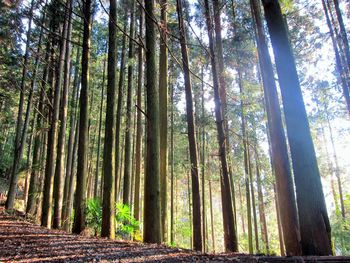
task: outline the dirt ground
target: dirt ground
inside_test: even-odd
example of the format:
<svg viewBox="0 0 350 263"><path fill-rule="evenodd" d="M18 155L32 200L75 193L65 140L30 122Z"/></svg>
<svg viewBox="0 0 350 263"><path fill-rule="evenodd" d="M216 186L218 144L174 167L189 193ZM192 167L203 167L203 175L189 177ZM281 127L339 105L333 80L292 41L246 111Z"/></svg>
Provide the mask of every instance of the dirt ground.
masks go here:
<svg viewBox="0 0 350 263"><path fill-rule="evenodd" d="M0 211L0 262L244 262L248 263L263 262L296 262L300 263L323 262L350 262L350 257L291 257L287 258L277 257L255 256L240 254L206 254L198 253L188 250L176 248L172 248L161 245L144 244L135 242L123 242L101 238L88 237L70 234L59 230L51 230L36 225L26 221L20 213L9 215L1 206Z"/></svg>

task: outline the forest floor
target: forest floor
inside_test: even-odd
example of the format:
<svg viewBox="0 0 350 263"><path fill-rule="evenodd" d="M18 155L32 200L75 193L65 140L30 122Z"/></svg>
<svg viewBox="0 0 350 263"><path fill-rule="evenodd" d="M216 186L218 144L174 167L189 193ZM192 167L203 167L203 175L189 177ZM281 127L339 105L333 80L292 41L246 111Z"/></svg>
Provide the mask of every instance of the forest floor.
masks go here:
<svg viewBox="0 0 350 263"><path fill-rule="evenodd" d="M12 214L6 213L3 207L0 207L0 262L228 262L244 262L248 263L267 262L298 262L303 263L310 262L350 262L350 257L279 257L257 256L238 254L207 254L199 253L189 250L177 248L173 248L161 245L144 244L135 242L108 240L108 239L69 234L63 231L44 228L27 221L21 212L16 212Z"/></svg>

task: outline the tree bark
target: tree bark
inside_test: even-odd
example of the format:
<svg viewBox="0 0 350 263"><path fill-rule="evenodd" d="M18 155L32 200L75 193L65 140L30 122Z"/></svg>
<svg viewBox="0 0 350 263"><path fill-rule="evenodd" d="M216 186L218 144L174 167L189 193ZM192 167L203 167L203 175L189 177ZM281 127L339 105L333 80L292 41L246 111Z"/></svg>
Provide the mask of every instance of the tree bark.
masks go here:
<svg viewBox="0 0 350 263"><path fill-rule="evenodd" d="M282 94L288 137L292 158L296 189L300 228L302 252L305 255L328 255L332 254L331 243L331 229L326 208L324 196L316 158L308 121L297 72L293 54L289 41L287 32L278 0L263 0L265 14L273 48L278 76Z"/></svg>
<svg viewBox="0 0 350 263"><path fill-rule="evenodd" d="M291 171L285 134L284 132L280 108L272 63L269 53L265 34L261 17L261 12L258 0L251 0L251 6L256 28L256 37L258 48L259 61L263 83L265 102L268 120L268 126L270 139L271 149L272 168L273 168L276 180L277 195L280 213L281 223L283 230L284 243L286 247L286 255L301 255L299 224L298 223L296 203L295 199L292 174Z"/></svg>
<svg viewBox="0 0 350 263"><path fill-rule="evenodd" d="M226 156L226 149L224 125L224 120L222 114L221 101L219 93L220 88L219 85L219 81L217 71L216 59L214 50L213 31L213 27L210 13L209 0L204 0L205 8L205 15L208 31L209 45L211 61L214 89L215 112L215 116L218 135L219 152L221 164L222 172L221 184L222 198L222 206L223 218L224 230L225 250L228 251L234 252L238 250L237 237L235 231L235 225L233 215L232 205L232 201L230 189L230 185L228 172L228 168Z"/></svg>
<svg viewBox="0 0 350 263"><path fill-rule="evenodd" d="M89 69L90 47L90 42L92 18L92 9L91 11L92 0L85 0L83 3L84 25L83 39L82 60L81 86L80 101L79 128L79 137L77 169L77 183L75 201L75 214L73 228L73 233L81 233L85 228L85 219L86 185L87 177L88 139L88 121L89 117L88 115L89 103L88 99L89 93Z"/></svg>
<svg viewBox="0 0 350 263"><path fill-rule="evenodd" d="M137 110L136 144L135 163L135 179L134 202L134 216L136 220L140 221L140 196L141 188L140 190L141 180L141 167L142 145L142 132L143 134L142 125L142 114L140 110ZM142 106L142 92L144 72L143 63L143 48L139 47L138 54L138 76L137 99L137 105L141 110ZM140 15L139 20L139 37L141 40L143 36L144 20L144 13L141 5L139 8Z"/></svg>
<svg viewBox="0 0 350 263"><path fill-rule="evenodd" d="M115 148L113 148L118 146L115 143L115 134L116 130L115 119L116 74L116 66L117 44L116 39L117 29L115 24L117 17L117 0L110 0L109 21L109 31L107 75L107 97L106 110L105 133L104 149L103 168L103 196L102 219L102 223L101 236L104 237L115 238L115 182L115 171L116 165L114 157Z"/></svg>
<svg viewBox="0 0 350 263"><path fill-rule="evenodd" d="M167 147L168 137L167 135L168 131L168 122L167 124L168 116L168 61L167 38L167 0L160 0L161 10L161 16L160 18L161 28L159 64L159 104L160 144L160 180L161 208L161 216L162 238L163 241L166 242L168 237L167 234L167 167L168 151Z"/></svg>
<svg viewBox="0 0 350 263"><path fill-rule="evenodd" d="M65 42L65 53L64 72L64 76L62 96L60 108L60 128L58 136L58 140L57 153L55 173L54 184L54 189L53 193L54 201L53 228L60 228L61 224L63 189L64 166L66 133L67 111L68 95L69 91L70 69L71 45L70 45L72 26L72 16L73 0L68 0L69 6L69 10L66 11L66 15L64 25L66 33L62 42Z"/></svg>
<svg viewBox="0 0 350 263"><path fill-rule="evenodd" d="M180 41L183 65L184 76L185 82L186 106L187 127L188 131L188 135L191 169L192 193L192 198L193 214L192 218L193 222L193 246L195 250L201 251L202 249L201 219L201 206L199 186L199 177L198 162L197 149L194 118L193 113L193 108L192 87L189 68L189 63L186 40L186 35L184 26L183 21L182 0L177 0L177 6L178 20L180 35Z"/></svg>
<svg viewBox="0 0 350 263"><path fill-rule="evenodd" d="M156 81L156 51L155 46L156 36L155 27L153 19L155 14L154 0L145 0L146 24L146 77L147 85L146 83L147 119L147 134L146 161L144 203L144 226L143 241L149 243L161 243L161 227L160 204L160 192L159 149L159 96Z"/></svg>
<svg viewBox="0 0 350 263"><path fill-rule="evenodd" d="M127 95L126 118L125 141L125 145L124 170L123 193L123 204L130 205L130 201L131 195L130 197L131 190L130 192L131 184L130 186L131 180L131 169L132 165L131 156L132 148L131 141L132 119L132 113L131 106L132 102L133 86L133 67L132 62L134 55L134 47L133 43L131 39L129 39L128 64L128 74ZM135 14L134 16L135 9L134 7L136 2L132 0L132 3L130 9L130 27L129 34L132 39L134 36L134 24Z"/></svg>

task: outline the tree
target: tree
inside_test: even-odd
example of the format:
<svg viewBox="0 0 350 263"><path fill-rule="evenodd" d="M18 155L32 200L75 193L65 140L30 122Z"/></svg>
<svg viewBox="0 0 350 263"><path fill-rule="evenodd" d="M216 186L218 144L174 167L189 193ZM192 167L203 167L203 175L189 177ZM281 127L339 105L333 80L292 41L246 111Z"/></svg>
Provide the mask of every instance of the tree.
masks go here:
<svg viewBox="0 0 350 263"><path fill-rule="evenodd" d="M289 161L287 145L283 127L280 107L278 97L273 68L262 23L260 7L258 0L251 0L251 5L256 31L256 39L258 50L259 60L263 85L266 111L267 111L269 135L270 139L272 165L276 181L277 195L283 233L285 247L287 255L301 255L299 226L298 222L292 175Z"/></svg>
<svg viewBox="0 0 350 263"><path fill-rule="evenodd" d="M226 251L231 251L233 252L238 250L237 238L234 227L235 223L234 222L232 204L232 199L230 190L230 186L228 172L228 168L226 156L226 152L225 133L223 125L224 120L223 118L221 106L221 101L219 93L219 80L217 72L217 65L216 58L214 50L213 27L210 12L209 0L204 1L205 6L204 9L209 41L210 58L211 64L214 90L215 112L215 116L216 126L218 134L217 136L219 147L219 151L222 173L221 184L222 206L224 230L225 247Z"/></svg>
<svg viewBox="0 0 350 263"><path fill-rule="evenodd" d="M184 76L185 82L186 104L187 129L189 145L189 151L191 167L192 195L193 217L192 215L193 225L193 246L195 250L202 251L201 215L201 212L199 186L199 172L198 165L197 148L196 139L194 118L193 113L193 107L192 88L190 75L188 54L187 50L186 41L186 36L185 29L183 21L182 0L177 0L177 6L178 20L180 35L180 41L182 57Z"/></svg>
<svg viewBox="0 0 350 263"><path fill-rule="evenodd" d="M89 92L89 69L90 47L91 26L92 20L92 8L91 10L92 0L85 0L83 3L84 24L82 58L81 83L80 103L79 126L79 137L77 169L77 183L75 199L75 212L73 228L73 233L81 233L85 228L85 212L86 190L87 176L88 138L88 123L89 115L88 117L89 102L88 98Z"/></svg>
<svg viewBox="0 0 350 263"><path fill-rule="evenodd" d="M156 83L156 57L155 42L156 38L154 20L154 0L145 1L146 25L146 42L146 103L147 101L146 108L147 123L146 130L146 158L144 204L144 227L143 238L144 242L155 243L161 243L161 228L160 205L160 193L159 154L159 95Z"/></svg>
<svg viewBox="0 0 350 263"><path fill-rule="evenodd" d="M313 144L306 112L292 50L289 42L287 30L283 18L280 6L278 0L263 0L263 4L267 23L273 48L282 97L286 122L288 139L290 147L293 166L297 198L302 250L303 255L328 255L332 254L331 245L331 230L325 203L323 191Z"/></svg>
<svg viewBox="0 0 350 263"><path fill-rule="evenodd" d="M168 129L168 125L167 121L168 117L168 61L167 38L167 0L163 0L160 2L161 8L161 28L159 64L159 105L160 143L160 172L161 210L161 219L162 237L163 241L167 241L167 167L168 151L167 147L168 135L167 137Z"/></svg>

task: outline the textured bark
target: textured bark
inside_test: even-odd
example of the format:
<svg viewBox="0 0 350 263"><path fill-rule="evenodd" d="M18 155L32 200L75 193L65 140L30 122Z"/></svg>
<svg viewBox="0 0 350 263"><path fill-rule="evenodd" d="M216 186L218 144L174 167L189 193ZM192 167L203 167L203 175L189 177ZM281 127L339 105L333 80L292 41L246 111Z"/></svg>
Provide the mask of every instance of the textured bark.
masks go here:
<svg viewBox="0 0 350 263"><path fill-rule="evenodd" d="M114 157L115 149L115 127L116 129L115 120L116 122L115 115L116 77L116 68L117 60L116 62L117 46L116 37L117 29L114 23L116 22L117 14L117 4L116 0L110 0L109 21L109 38L108 53L107 76L107 97L106 110L105 133L104 149L103 168L103 197L102 220L102 225L101 236L104 237L115 238L115 180L115 161Z"/></svg>
<svg viewBox="0 0 350 263"><path fill-rule="evenodd" d="M137 110L136 144L135 157L135 179L134 202L134 216L136 220L140 220L140 201L141 191L140 187L141 183L141 167L142 145L142 132L143 134L142 125L142 114L140 110ZM137 104L139 108L142 108L142 91L144 74L143 61L143 48L139 47L138 52L138 75L137 98ZM143 9L140 5L139 10L140 14L139 21L139 37L141 40L143 36L144 20L144 14Z"/></svg>
<svg viewBox="0 0 350 263"><path fill-rule="evenodd" d="M287 30L282 15L280 6L277 0L263 0L265 14L273 48L278 76L281 89L289 143L291 152L296 188L302 251L303 255L328 255L332 254L331 243L331 230L325 203L324 196L315 153L304 103L292 50L289 42Z"/></svg>
<svg viewBox="0 0 350 263"><path fill-rule="evenodd" d="M62 42L65 42L65 52L64 73L64 77L62 95L61 103L60 108L60 128L58 136L57 154L55 171L54 186L53 196L54 200L53 228L60 228L61 224L63 189L64 168L65 152L66 130L67 116L67 110L69 87L70 73L70 69L71 45L70 45L72 26L72 16L73 0L68 0L70 9L66 11L66 15L64 25L66 33Z"/></svg>
<svg viewBox="0 0 350 263"><path fill-rule="evenodd" d="M276 212L277 222L278 228L278 232L279 240L280 250L281 256L285 256L286 255L284 243L284 234L282 228L280 212L279 208L280 206L278 202L277 192L276 189L276 185L274 185L274 192Z"/></svg>
<svg viewBox="0 0 350 263"><path fill-rule="evenodd" d="M79 78L79 73L80 55L81 57L80 50L79 46L76 52L76 57L75 61L76 65L74 68L74 73L73 86L72 97L70 103L70 121L69 128L70 126L68 141L67 158L66 162L65 175L64 190L63 195L62 218L62 222L63 228L67 231L69 230L70 220L68 216L69 205L71 199L69 198L70 194L69 193L73 179L74 155L74 148L76 144L75 135L76 137L76 127L77 107L79 96L79 87L80 83Z"/></svg>
<svg viewBox="0 0 350 263"><path fill-rule="evenodd" d="M75 212L73 228L73 233L81 233L85 228L85 217L86 187L88 170L87 172L88 144L88 121L89 117L88 115L89 103L88 99L89 93L89 71L90 45L91 28L92 18L92 9L91 11L92 0L86 0L83 2L84 26L83 38L82 61L81 86L80 101L79 128L79 137L77 169L77 183L75 199Z"/></svg>
<svg viewBox="0 0 350 263"><path fill-rule="evenodd" d="M147 119L147 133L146 137L147 142L146 153L145 183L144 202L144 227L143 238L144 242L153 243L161 243L161 228L160 205L160 193L159 152L159 96L156 81L156 38L155 25L153 20L152 20L155 14L154 0L145 0L146 24L146 62L147 66L146 71L146 83Z"/></svg>
<svg viewBox="0 0 350 263"><path fill-rule="evenodd" d="M172 83L171 88L171 123L170 144L170 161L171 165L170 178L170 187L171 193L170 200L171 204L170 209L170 243L174 245L175 237L175 228L174 223L175 225L174 202L174 184L175 184L174 180L176 180L174 177L174 86Z"/></svg>
<svg viewBox="0 0 350 263"><path fill-rule="evenodd" d="M224 230L225 250L234 252L238 250L237 238L235 230L235 226L233 214L231 193L230 190L230 186L227 161L226 154L226 149L224 125L224 120L222 114L221 101L219 93L220 88L219 84L219 80L217 72L217 65L216 58L214 50L213 27L210 13L209 0L204 0L205 10L205 15L208 32L210 54L214 88L215 114L216 123L218 135L218 142L222 173L221 183L222 199L222 206L223 218Z"/></svg>
<svg viewBox="0 0 350 263"><path fill-rule="evenodd" d="M119 74L118 92L117 107L116 113L115 144L115 201L117 201L119 194L119 190L121 183L121 163L120 153L124 151L120 145L121 141L120 136L121 132L122 114L123 109L122 109L124 98L124 91L125 71L125 67L126 45L126 35L123 35L122 44L121 54L121 58ZM124 27L124 33L127 29L127 11L123 19Z"/></svg>
<svg viewBox="0 0 350 263"><path fill-rule="evenodd" d="M60 107L61 91L61 87L63 76L64 61L66 49L66 42L62 40L65 38L66 34L67 27L64 25L63 27L60 44L58 61L56 63L56 77L54 89L53 106L49 133L46 163L44 183L44 188L42 206L41 226L51 227L51 220L52 198L53 182L55 171L55 162L57 155L56 147L57 145L58 126ZM59 4L56 1L55 5ZM53 43L52 46L53 49Z"/></svg>
<svg viewBox="0 0 350 263"><path fill-rule="evenodd" d="M99 113L99 120L98 133L97 152L96 171L95 170L94 197L95 199L98 198L100 193L103 191L99 190L103 188L102 183L103 185L103 182L102 177L100 185L99 184L100 161L101 149L101 138L103 119L103 113L104 103L105 81L106 63L106 59L104 59L103 68L103 74L101 86L101 97ZM106 47L106 52L104 53L107 53L107 44ZM101 198L103 196L101 195L100 195Z"/></svg>
<svg viewBox="0 0 350 263"><path fill-rule="evenodd" d="M256 37L258 48L259 61L263 83L265 102L268 120L268 128L270 140L272 165L276 179L277 195L279 207L284 240L287 255L301 255L299 226L298 222L292 175L289 161L288 152L279 103L273 68L269 53L261 16L261 12L258 0L251 0L251 6L256 28Z"/></svg>
<svg viewBox="0 0 350 263"><path fill-rule="evenodd" d="M162 238L163 242L166 242L168 238L167 233L167 173L168 145L167 147L168 139L168 122L167 124L168 116L168 61L167 38L167 0L160 0L161 10L161 15L160 19L161 27L160 47L159 64L159 105L160 141L160 180L161 208L161 216Z"/></svg>
<svg viewBox="0 0 350 263"><path fill-rule="evenodd" d="M132 102L133 86L133 68L132 61L134 57L134 47L133 43L131 39L129 39L128 64L128 72L127 95L126 117L125 140L124 170L123 191L123 203L129 205L130 205L131 181L131 166L132 168L131 153L132 148L131 141L132 119L132 113L131 106ZM130 11L130 27L129 34L132 39L134 35L134 22L135 18L134 11L135 1L132 0Z"/></svg>
<svg viewBox="0 0 350 263"><path fill-rule="evenodd" d="M35 1L32 0L29 12L28 30L26 36L26 47L24 56L20 89L20 96L19 100L17 120L15 137L14 146L14 156L13 165L11 173L10 185L9 188L5 205L5 208L10 210L13 209L15 199L17 190L17 186L19 174L18 172L23 153L25 141L22 141L23 129L26 129L22 118L24 106L25 92L25 85L27 74L30 44L31 40L32 23L33 17L33 13Z"/></svg>
<svg viewBox="0 0 350 263"><path fill-rule="evenodd" d="M186 35L183 20L182 0L177 0L177 6L178 20L180 35L180 41L183 65L184 77L185 83L186 105L187 128L188 130L189 151L191 167L192 195L193 217L192 215L193 225L193 248L201 252L202 248L201 219L201 206L199 186L199 178L198 161L196 140L196 136L195 131L196 129L194 121L193 110L192 85L190 76L189 63L186 40Z"/></svg>

